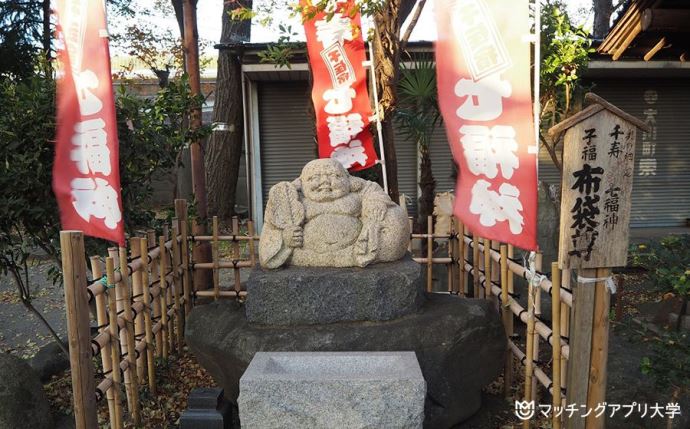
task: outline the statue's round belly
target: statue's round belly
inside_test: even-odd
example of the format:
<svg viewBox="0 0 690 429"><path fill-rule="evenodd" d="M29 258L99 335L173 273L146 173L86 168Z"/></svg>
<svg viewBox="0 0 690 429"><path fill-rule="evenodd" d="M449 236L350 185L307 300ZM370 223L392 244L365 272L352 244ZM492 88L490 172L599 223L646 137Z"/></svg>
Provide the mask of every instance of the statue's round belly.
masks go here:
<svg viewBox="0 0 690 429"><path fill-rule="evenodd" d="M316 251L329 251L343 249L353 244L359 235L362 225L357 218L345 215L337 214L322 214L308 221L304 227L304 247Z"/></svg>

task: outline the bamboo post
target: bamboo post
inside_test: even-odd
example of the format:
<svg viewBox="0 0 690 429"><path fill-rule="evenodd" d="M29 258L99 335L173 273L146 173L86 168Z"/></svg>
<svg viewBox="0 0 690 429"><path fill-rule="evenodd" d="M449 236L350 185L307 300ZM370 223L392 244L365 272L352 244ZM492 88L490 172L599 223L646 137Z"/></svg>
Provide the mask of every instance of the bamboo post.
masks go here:
<svg viewBox="0 0 690 429"><path fill-rule="evenodd" d="M141 425L141 418L139 406L138 381L137 374L137 360L136 351L134 317L131 306L131 296L129 285L129 268L127 264L127 250L123 247L119 247L119 259L121 280L116 289L118 304L122 307L125 323L125 334L126 350L123 346L123 353L126 353L128 364L125 374L125 386L129 387L130 411L135 425Z"/></svg>
<svg viewBox="0 0 690 429"><path fill-rule="evenodd" d="M561 308L560 303L561 279L558 266L558 262L552 262L551 266L552 280L551 294L552 322L552 410L556 410L558 406L561 407L561 349L560 328L560 312ZM561 425L561 419L557 412L552 412L552 429L560 429Z"/></svg>
<svg viewBox="0 0 690 429"><path fill-rule="evenodd" d="M469 244L465 242L465 236L469 236L469 231L467 227L463 225L463 236L462 240L463 252L463 259L461 262L463 269L463 278L462 282L464 287L463 288L464 297L469 295L469 273L466 269L465 264L465 258L469 259L470 249Z"/></svg>
<svg viewBox="0 0 690 429"><path fill-rule="evenodd" d="M473 298L479 298L479 258L479 238L473 233L472 238L473 261L472 266L473 287L474 289L473 294Z"/></svg>
<svg viewBox="0 0 690 429"><path fill-rule="evenodd" d="M111 427L118 429L123 428L123 420L121 406L121 379L120 366L121 356L119 348L119 330L117 322L117 308L115 292L113 288L115 285L115 268L113 257L107 257L105 261L108 304L108 325L111 341L111 363L113 386L111 389L113 392L113 399L115 407L115 415L110 417L112 418Z"/></svg>
<svg viewBox="0 0 690 429"><path fill-rule="evenodd" d="M115 314L117 318L124 313L123 294L127 293L121 289L122 279L114 285L115 289L114 291L116 309ZM118 329L118 335L121 353L120 359L126 358L128 343L128 329L126 325L123 329ZM133 408L132 402L131 387L130 374L128 370L124 370L124 378L125 392L127 404L127 409L131 411ZM119 253L118 248L113 247L108 249L109 256L113 262L115 269L119 271L120 270L119 261Z"/></svg>
<svg viewBox="0 0 690 429"><path fill-rule="evenodd" d="M595 409L600 404L605 402L605 397L607 374L607 364L609 333L610 294L605 281L599 281L594 285L587 285L594 288L594 300L591 354L589 369L587 400L587 408ZM591 413L586 419L586 428L598 429L603 428L606 420L605 415L597 418L595 413ZM595 277L603 279L608 278L612 271L608 268L597 268Z"/></svg>
<svg viewBox="0 0 690 429"><path fill-rule="evenodd" d="M132 273L132 303L143 301L143 295L142 274L139 268ZM135 344L144 340L145 335L144 318L144 314L136 313L134 320L134 324ZM141 239L138 237L132 237L130 240L130 252L131 260L135 260L141 256ZM137 375L139 383L144 383L146 370L145 355L138 355L136 360L137 366Z"/></svg>
<svg viewBox="0 0 690 429"><path fill-rule="evenodd" d="M572 310L566 303L561 303L560 318L560 331L561 338L564 338L570 341L570 334L569 330L570 316ZM561 381L562 387L567 389L567 381L568 361L563 353L561 356ZM562 287L571 290L571 271L567 269L561 271L561 281ZM565 396L562 400L565 406Z"/></svg>
<svg viewBox="0 0 690 429"><path fill-rule="evenodd" d="M408 218L408 222L410 234L410 239L408 243L408 252L412 253L413 249L412 246L413 242L412 235L413 231L413 227L414 223L412 218Z"/></svg>
<svg viewBox="0 0 690 429"><path fill-rule="evenodd" d="M150 265L150 279L153 284L158 283L160 293L154 297L152 302L153 310L153 321L156 323L162 319L160 300L163 292L162 281L160 275L159 262L161 258L161 254L157 258L152 258ZM155 356L159 358L162 357L162 330L159 330L154 333L155 349ZM154 229L147 231L147 241L151 249L155 248L156 244L156 237Z"/></svg>
<svg viewBox="0 0 690 429"><path fill-rule="evenodd" d="M106 293L103 293L95 295L96 315L99 334L109 330L107 310ZM103 346L101 352L101 357L104 375L111 374L113 366L111 346L115 341L116 336L111 336L110 341ZM114 390L118 387L114 384L106 392L111 428L117 428L117 413L115 405ZM95 281L103 277L103 271L101 266L99 257L93 256L90 259L92 276ZM117 363L114 365L117 367Z"/></svg>
<svg viewBox="0 0 690 429"><path fill-rule="evenodd" d="M484 256L483 260L484 274L485 281L484 282L484 295L485 299L491 299L492 295L491 286L492 273L491 244L491 240L485 238L483 241Z"/></svg>
<svg viewBox="0 0 690 429"><path fill-rule="evenodd" d="M254 238L253 238L255 233L253 221L248 219L247 224L248 230L248 234L250 238L248 242L248 250L251 263L253 268L255 266L256 262L255 247Z"/></svg>
<svg viewBox="0 0 690 429"><path fill-rule="evenodd" d="M212 246L212 258L213 264L212 275L214 291L214 300L218 301L220 292L219 275L219 256L218 223L218 217L213 215L212 222L212 233L213 237Z"/></svg>
<svg viewBox="0 0 690 429"><path fill-rule="evenodd" d="M164 236L159 236L159 256L160 260L159 265L159 272L161 292L160 295L161 327L160 334L162 340L161 351L163 359L167 360L168 358L169 339L168 310L167 299L168 295L167 268L167 256Z"/></svg>
<svg viewBox="0 0 690 429"><path fill-rule="evenodd" d="M427 221L427 292L432 292L433 288L433 246L434 242L433 231L433 216L428 216Z"/></svg>
<svg viewBox="0 0 690 429"><path fill-rule="evenodd" d="M491 277L492 283L489 289L491 292L493 284L500 284L501 277L500 266L500 262L495 261L493 258L490 258L491 270ZM500 242L493 240L491 242L491 250L498 252L500 255ZM498 310L499 297L495 296L490 293L492 301Z"/></svg>
<svg viewBox="0 0 690 429"><path fill-rule="evenodd" d="M594 313L595 287L591 284L578 282L573 291L573 308L574 312L572 324L578 328L572 331L570 341L570 354L568 366L566 403L586 405L588 397L588 387L592 340L592 333ZM567 419L567 428L572 429L585 429L586 420L574 414L572 418ZM580 269L578 273L581 278L594 278L597 274L597 269Z"/></svg>
<svg viewBox="0 0 690 429"><path fill-rule="evenodd" d="M86 290L87 286L83 236L82 232L76 231L60 231L60 238L67 319L68 338L75 422L77 429L89 429L97 427L97 415L94 374L89 322L89 308Z"/></svg>
<svg viewBox="0 0 690 429"><path fill-rule="evenodd" d="M533 395L532 391L534 374L534 360L533 362L534 350L535 320L534 287L532 281L528 281L528 296L527 311L528 315L527 326L525 364L525 384L524 401L532 401ZM528 419L523 422L523 428L530 428L530 422Z"/></svg>
<svg viewBox="0 0 690 429"><path fill-rule="evenodd" d="M514 292L514 273L510 270L508 270L508 291L509 295L513 296ZM515 318L511 311L511 315L509 319L508 327L509 337L512 337L514 334L514 322ZM514 259L514 249L513 245L509 244L507 250L508 254L507 255L508 259Z"/></svg>
<svg viewBox="0 0 690 429"><path fill-rule="evenodd" d="M185 218L180 220L180 233L182 237L181 244L182 281L183 285L182 289L184 300L184 311L185 319L191 312L192 307L191 292L192 288L190 271L189 268L189 255L188 232L188 223L186 217L186 200L181 200L185 202L184 207Z"/></svg>
<svg viewBox="0 0 690 429"><path fill-rule="evenodd" d="M142 260L142 268L141 273L142 277L144 309L144 321L146 344L148 381L149 389L152 395L156 395L155 369L154 350L154 345L153 326L151 317L152 311L152 302L150 290L149 277L148 239L143 237L140 241Z"/></svg>
<svg viewBox="0 0 690 429"><path fill-rule="evenodd" d="M447 272L447 290L451 295L454 291L454 281L455 277L454 273L456 266L454 262L455 250L455 245L456 241L455 236L455 221L453 217L451 217L449 236L447 244L448 257L450 262L446 264Z"/></svg>
<svg viewBox="0 0 690 429"><path fill-rule="evenodd" d="M540 284L536 284L533 291L535 295L534 300L534 309L535 319L539 319L541 316L541 293L542 289ZM535 362L539 362L539 358L540 342L541 338L538 332L534 331L533 353L532 358ZM532 382L532 400L536 403L540 385L536 377L533 377ZM542 266L543 254L540 252L536 252L535 267L537 272L542 272Z"/></svg>
<svg viewBox="0 0 690 429"><path fill-rule="evenodd" d="M464 226L462 222L458 219L454 217L457 223L457 228L456 230L458 234L457 248L458 266L458 290L461 295L466 297L466 288L467 282L465 270L465 253L464 230Z"/></svg>
<svg viewBox="0 0 690 429"><path fill-rule="evenodd" d="M178 352L181 352L183 345L183 330L182 309L180 301L181 283L181 279L179 273L180 262L179 247L177 239L179 232L179 221L174 219L173 226L172 249L171 247L173 261L172 266L174 283L173 281L173 299L175 311L175 331L177 343L177 348Z"/></svg>
<svg viewBox="0 0 690 429"><path fill-rule="evenodd" d="M233 216L232 221L232 229L234 238L232 244L232 253L233 263L235 265L233 269L234 277L234 288L238 298L241 290L241 283L240 268L236 264L241 259L240 250L239 240L236 238L240 235L239 221L237 216Z"/></svg>
<svg viewBox="0 0 690 429"><path fill-rule="evenodd" d="M507 251L507 246L503 243L500 247L500 273L501 295L501 311L504 328L508 339L510 338L509 325L508 321L512 318L512 312L509 307L510 303L510 296L508 292L508 274ZM504 395L506 399L510 399L510 391L512 386L513 374L513 354L509 347L506 354L504 366Z"/></svg>

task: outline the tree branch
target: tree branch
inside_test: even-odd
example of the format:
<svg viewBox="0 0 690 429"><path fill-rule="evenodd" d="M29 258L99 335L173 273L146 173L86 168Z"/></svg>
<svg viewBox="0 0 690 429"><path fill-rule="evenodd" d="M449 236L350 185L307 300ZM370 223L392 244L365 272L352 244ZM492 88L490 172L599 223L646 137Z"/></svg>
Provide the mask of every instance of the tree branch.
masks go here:
<svg viewBox="0 0 690 429"><path fill-rule="evenodd" d="M414 13L410 22L406 29L406 30L400 42L400 47L401 51L404 51L408 42L412 32L415 27L427 0L419 0L416 6Z"/></svg>
<svg viewBox="0 0 690 429"><path fill-rule="evenodd" d="M540 132L539 137L543 144L546 148L555 166L562 176L563 171L563 167L558 159L557 154L555 150L555 147L559 139L560 138L554 139L555 142L552 148L546 140Z"/></svg>

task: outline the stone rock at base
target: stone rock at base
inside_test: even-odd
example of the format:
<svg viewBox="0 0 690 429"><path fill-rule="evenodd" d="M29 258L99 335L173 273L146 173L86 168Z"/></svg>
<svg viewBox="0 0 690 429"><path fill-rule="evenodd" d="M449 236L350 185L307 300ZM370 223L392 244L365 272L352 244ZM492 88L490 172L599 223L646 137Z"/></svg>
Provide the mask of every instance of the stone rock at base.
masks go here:
<svg viewBox="0 0 690 429"><path fill-rule="evenodd" d="M290 267L274 270L265 270L258 267L253 270L247 283L246 315L249 322L271 325L324 324L345 321L378 321L394 319L417 311L424 302L422 267L408 256L399 261L377 264L364 268Z"/></svg>
<svg viewBox="0 0 690 429"><path fill-rule="evenodd" d="M0 354L0 428L25 429L52 429L54 426L48 401L42 385L37 375L26 362L16 357L6 354Z"/></svg>
<svg viewBox="0 0 690 429"><path fill-rule="evenodd" d="M70 368L70 364L69 357L65 355L65 354L57 343L54 341L42 347L28 362L28 363L39 376L41 382L48 382L52 376L60 373Z"/></svg>
<svg viewBox="0 0 690 429"><path fill-rule="evenodd" d="M246 429L279 428L300 428L329 429L337 422L338 426L352 429L381 428L418 429L422 428L426 387L414 352L257 352L241 379L238 402L242 427Z"/></svg>
<svg viewBox="0 0 690 429"><path fill-rule="evenodd" d="M186 326L186 342L199 361L223 388L228 399L235 401L238 395L240 378L257 351L414 351L427 384L427 395L425 403L425 427L442 429L451 427L465 420L479 409L481 404L481 389L494 380L502 371L506 345L505 333L498 312L489 301L465 299L448 295L429 295L427 301L419 312L399 319L382 322L350 322L325 325L271 326L247 323L243 308L236 303L218 302L194 308Z"/></svg>

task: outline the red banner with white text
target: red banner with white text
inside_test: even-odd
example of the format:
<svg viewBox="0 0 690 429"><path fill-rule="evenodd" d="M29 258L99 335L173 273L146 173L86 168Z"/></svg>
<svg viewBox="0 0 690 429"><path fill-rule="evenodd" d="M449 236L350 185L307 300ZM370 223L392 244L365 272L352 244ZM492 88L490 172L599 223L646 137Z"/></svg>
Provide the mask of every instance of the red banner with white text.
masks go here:
<svg viewBox="0 0 690 429"><path fill-rule="evenodd" d="M103 1L79 0L59 0L55 3L57 12L59 41L58 52L59 65L57 91L57 128L55 158L53 172L53 189L58 201L63 229L81 230L87 235L103 238L124 245L124 232L120 188L118 140L111 76L106 18Z"/></svg>
<svg viewBox="0 0 690 429"><path fill-rule="evenodd" d="M302 5L305 9L305 29L309 59L313 75L312 97L315 110L319 157L337 159L345 168L356 171L373 166L377 159L372 136L368 128L370 122L371 108L367 90L366 71L362 63L367 59L361 31L361 20L359 12L354 13L354 2L337 3L337 11L331 19L327 19L325 11L317 13L312 19L313 8L308 1L303 0Z"/></svg>
<svg viewBox="0 0 690 429"><path fill-rule="evenodd" d="M535 139L530 80L530 45L526 37L530 27L528 0L512 0L508 8L504 0L436 0L435 7L438 36L436 54L439 102L453 156L459 167L454 212L473 233L481 237L512 244L523 249L536 250L537 202L537 144Z"/></svg>

